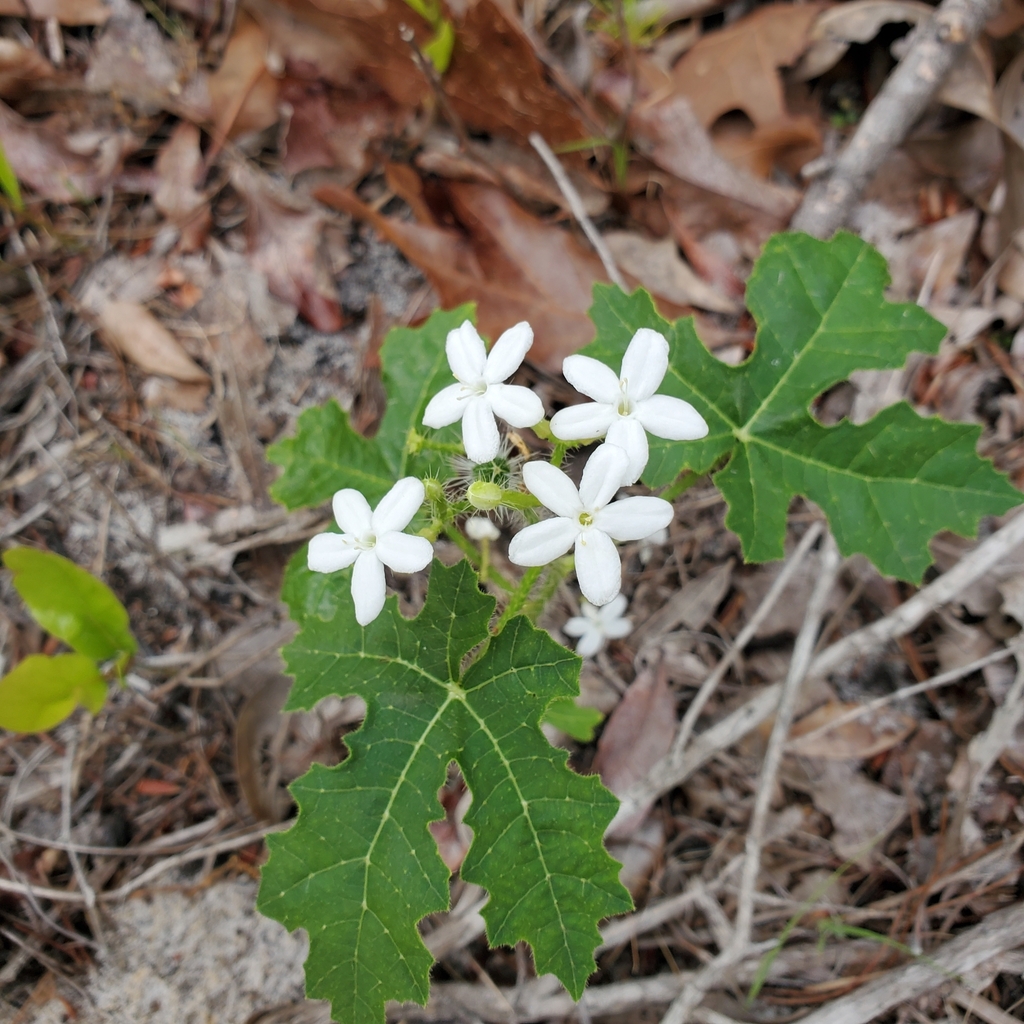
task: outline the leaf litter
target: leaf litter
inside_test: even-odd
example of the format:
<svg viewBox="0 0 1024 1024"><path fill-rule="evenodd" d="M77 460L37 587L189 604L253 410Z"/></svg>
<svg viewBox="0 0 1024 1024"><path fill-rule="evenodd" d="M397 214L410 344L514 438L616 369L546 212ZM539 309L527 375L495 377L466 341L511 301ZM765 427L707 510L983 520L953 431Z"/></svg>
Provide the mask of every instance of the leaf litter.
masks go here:
<svg viewBox="0 0 1024 1024"><path fill-rule="evenodd" d="M400 27L425 46L431 27L406 3L249 3L233 17L206 4L7 0L0 42L0 143L25 195L25 211L4 208L0 366L0 538L65 553L106 580L126 603L144 651L128 684L95 719L68 722L47 745L30 736L0 739L4 882L65 890L66 904L5 895L3 1000L29 1020L85 1010L89 991L102 994L98 1020L153 1019L186 1005L174 983L157 1011L123 981L129 972L162 970L153 935L103 951L81 902L60 824L68 777L73 840L108 852L78 856L93 891L180 886L164 911L181 923L223 913L258 944L287 942L278 926L254 925L246 882L264 858L260 822L294 813L284 787L312 762L335 763L359 708L281 714L279 582L289 552L324 525L315 512L288 512L270 503L266 446L290 435L303 408L372 394L386 328L419 323L435 308L477 302L483 334L493 337L520 318L533 322L539 344L523 374L555 408L569 397L557 377L562 358L593 340L591 289L608 275L527 139L538 130L555 150L626 279L651 289L666 320L696 311L698 336L733 366L752 352L754 330L741 302L751 267L770 233L786 226L806 183L800 171L847 136L924 7L907 1L732 7L724 22L706 5L670 5L646 28L638 5L623 4L628 42L612 16L576 15L571 3L450 5L456 44L446 73L428 81ZM817 955L814 916L833 914L871 934L927 951L952 929L975 924L1014 897L1020 874L1022 741L1016 733L979 784L969 774L1015 682L1013 659L969 668L1014 644L1024 612L1024 558L1017 551L906 635L808 687L780 774L754 933L771 940L802 913L749 1012L723 987L714 1005L733 1019L769 1020L787 1007L811 1008L906 959L878 940L835 933ZM855 209L851 222L891 260L890 299L924 305L951 329L936 353L837 383L812 409L823 422L855 421L904 397L922 411L981 425L980 451L1024 483L1024 262L1015 239L1021 227L1020 63L1010 2ZM633 634L584 666L584 699L608 716L595 744L569 742L574 767L624 791L671 747L676 721L768 593L779 564L744 565L717 493L700 481L676 500L677 520L665 544L631 552ZM720 944L737 902L730 861L741 852L765 737L755 729L713 751L615 838L641 915L599 956L590 1014L660 1012L672 997L663 986L697 969ZM456 875L451 912L423 926L464 935L440 961L427 1011L405 1007L406 1020L451 1017L562 1019L572 1008L546 993L523 952L486 946L477 923L479 892ZM724 677L699 719L693 747L784 676L815 578L810 561ZM897 611L914 592L851 560L828 602L823 644ZM297 976L233 982L236 1016L291 1002L278 1019L306 1019ZM0 650L6 668L50 646L3 581ZM444 783L438 840L452 869L467 855L466 791L456 775ZM968 980L992 1008L1012 1011L1023 994L1012 965ZM930 574L949 570L975 546L940 533ZM781 551L792 552L815 509L795 498ZM936 987L900 1019L947 1019ZM426 581L415 576L399 597L406 614L422 606ZM899 696L917 681L967 671L939 688ZM681 909L642 925L643 913L685 896ZM196 968L212 947L198 935L184 961ZM883 697L892 703L847 722L849 711ZM573 611L559 601L545 625L557 630ZM116 934L146 931L122 913Z"/></svg>

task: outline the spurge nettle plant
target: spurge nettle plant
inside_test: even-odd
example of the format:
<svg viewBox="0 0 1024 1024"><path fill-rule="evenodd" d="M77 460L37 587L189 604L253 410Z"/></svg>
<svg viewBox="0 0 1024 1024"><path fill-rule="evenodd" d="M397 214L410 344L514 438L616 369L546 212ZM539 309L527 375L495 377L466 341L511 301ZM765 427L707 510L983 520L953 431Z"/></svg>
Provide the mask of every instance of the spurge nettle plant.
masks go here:
<svg viewBox="0 0 1024 1024"><path fill-rule="evenodd" d="M754 353L738 367L726 366L702 346L689 319L670 324L659 316L648 294L596 285L591 313L597 338L585 351L564 359L563 374L586 400L556 411L549 421L536 393L508 382L530 351L534 335L526 322L510 326L488 351L472 323L472 307L436 313L420 328L392 330L381 351L389 407L373 440L357 435L335 401L302 413L295 436L274 446L270 457L285 468L274 495L291 509L331 501L338 530L317 535L290 565L282 594L301 630L284 653L295 680L288 707L306 709L328 695L359 694L367 704L364 725L346 738L350 755L338 767L315 766L291 787L300 812L290 831L272 836L259 899L263 913L308 932L307 993L332 1001L335 1020L379 1023L388 999L426 1002L432 959L417 930L424 916L449 908L449 875L427 826L444 815L436 796L454 761L473 796L465 820L474 835L459 874L489 894L483 914L491 944L530 943L538 974L554 973L576 999L594 970L599 921L632 907L602 838L618 804L595 777L576 775L539 729L543 718L586 735L594 720L575 707L581 659L630 631L618 544L657 536L673 519L672 498L709 472L729 506L726 524L739 536L747 560L782 558L788 505L797 494L817 504L843 554L865 553L883 573L918 582L930 562L927 541L941 528L971 536L982 517L1017 505L1021 495L974 451L980 428L920 416L905 402L888 407L865 424L822 425L813 415L814 400L857 369L897 368L912 351L936 352L945 330L921 308L885 301L886 268L879 254L849 234L825 243L792 233L770 239L747 285L747 302L758 328ZM577 655L533 623L573 571L584 601L564 632L579 639ZM387 592L388 573L415 573L430 567L423 609L407 620ZM431 560L441 537L455 544L466 557L451 566ZM507 563L494 557L503 532L509 536Z"/></svg>

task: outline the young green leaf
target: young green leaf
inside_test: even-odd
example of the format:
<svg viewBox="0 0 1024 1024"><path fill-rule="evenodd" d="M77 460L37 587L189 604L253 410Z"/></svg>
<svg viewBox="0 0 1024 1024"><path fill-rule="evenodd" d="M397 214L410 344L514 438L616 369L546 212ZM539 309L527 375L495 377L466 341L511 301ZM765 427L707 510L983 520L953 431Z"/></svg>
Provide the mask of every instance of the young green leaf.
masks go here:
<svg viewBox="0 0 1024 1024"><path fill-rule="evenodd" d="M640 290L628 296L613 287L597 284L592 312L598 339L583 351L618 369L624 350L638 327L660 330L671 343L670 368L660 391L688 400L706 419L710 432L702 441L677 443L652 438L651 457L643 478L650 487L668 484L685 468L701 474L728 460L714 478L730 507L726 524L740 536L747 560L760 561L782 558L788 502L799 493L824 510L842 553L864 552L883 573L918 582L931 561L927 541L942 528L973 536L982 515L1002 513L1021 502L1021 494L974 451L981 427L920 417L905 402L888 407L866 424L825 427L813 418L809 408L816 397L857 369L899 368L911 351L935 352L946 330L919 306L886 302L883 291L889 279L883 257L852 234L841 233L826 243L801 234L778 234L768 241L747 285L747 304L758 325L755 353L743 364L732 368L713 357L696 336L691 318L669 325L656 312L649 296Z"/></svg>
<svg viewBox="0 0 1024 1024"><path fill-rule="evenodd" d="M551 702L542 719L543 723L551 725L580 742L589 742L593 740L596 727L604 717L601 712L591 707L580 706L570 698L560 698Z"/></svg>
<svg viewBox="0 0 1024 1024"><path fill-rule="evenodd" d="M520 616L493 638L487 633L495 601L480 592L476 575L466 561L449 568L434 562L426 604L416 619L405 620L391 597L380 617L364 629L355 624L347 572L324 576L308 572L302 551L289 568L283 595L302 630L284 653L296 681L287 707L309 708L325 695L358 693L368 705L364 727L345 738L351 755L337 768L314 767L291 787L301 810L294 828L270 839L271 855L263 873L259 909L291 928L305 927L311 936L306 989L312 997L331 999L335 1018L342 1022L381 1022L388 999L426 1001L432 960L415 927L421 918L448 906L448 875L427 825L442 816L437 794L452 759L458 763L474 798L466 820L475 834L461 876L488 889L491 898L483 911L492 943L531 942L539 973L554 972L577 998L594 966L593 951L600 940L597 921L632 906L601 839L617 803L595 777L578 776L567 768L565 752L551 748L539 730L539 720L552 699L575 697L580 660ZM465 658L483 644L483 653L466 669Z"/></svg>
<svg viewBox="0 0 1024 1024"><path fill-rule="evenodd" d="M42 627L80 653L96 661L103 661L118 656L129 656L135 652L137 644L130 630L127 611L111 590L102 582L67 559L54 553L26 547L15 547L4 553L3 562L14 574L14 585L34 617Z"/></svg>
<svg viewBox="0 0 1024 1024"><path fill-rule="evenodd" d="M107 684L93 659L81 654L68 653L50 657L40 654L27 656L9 673L0 679L0 728L22 733L46 731L68 717L78 705L83 705L94 715L102 708L107 695Z"/></svg>
<svg viewBox="0 0 1024 1024"><path fill-rule="evenodd" d="M422 414L431 396L453 381L445 353L447 333L476 316L474 307L470 303L449 311L435 311L420 328L396 328L390 331L381 349L382 374L389 402L377 435L369 440L351 429L347 415L333 399L322 406L305 410L299 417L297 434L268 448L268 460L285 468L271 490L273 497L290 509L318 505L330 499L337 490L348 487L359 489L373 506L399 478L410 475L423 477L444 469L445 455L431 449L409 450L410 433L423 431ZM460 435L457 425L435 433L437 441L458 442Z"/></svg>

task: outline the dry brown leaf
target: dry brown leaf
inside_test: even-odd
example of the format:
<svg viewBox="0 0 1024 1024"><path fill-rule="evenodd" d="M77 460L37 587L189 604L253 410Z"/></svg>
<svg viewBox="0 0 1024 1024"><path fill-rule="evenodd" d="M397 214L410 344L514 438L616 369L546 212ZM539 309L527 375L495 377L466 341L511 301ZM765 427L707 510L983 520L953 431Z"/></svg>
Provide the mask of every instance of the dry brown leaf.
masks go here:
<svg viewBox="0 0 1024 1024"><path fill-rule="evenodd" d="M802 718L791 727L787 752L809 757L818 757L833 760L861 760L868 759L901 743L916 727L916 720L889 708L881 708L873 712L865 712L857 718L818 735L802 738L857 708L857 704L834 701L823 705Z"/></svg>
<svg viewBox="0 0 1024 1024"><path fill-rule="evenodd" d="M671 747L676 728L676 699L667 682L667 673L660 665L643 669L628 688L622 700L610 716L599 739L593 765L607 788L617 795L622 795L636 782L645 776L650 769ZM614 835L621 837L629 836L646 816L646 808L617 826Z"/></svg>
<svg viewBox="0 0 1024 1024"><path fill-rule="evenodd" d="M140 141L127 132L85 132L68 135L63 129L65 121L58 115L44 122L30 122L0 101L0 140L9 162L18 179L42 197L52 201L70 203L90 200L98 197L120 172L125 157L139 148Z"/></svg>
<svg viewBox="0 0 1024 1024"><path fill-rule="evenodd" d="M34 48L22 45L11 39L0 38L0 97L6 99L19 97L32 87L33 83L53 76L54 70L48 61Z"/></svg>
<svg viewBox="0 0 1024 1024"><path fill-rule="evenodd" d="M103 25L111 15L111 8L101 0L0 0L0 16L45 20L50 17L55 17L60 25L67 26Z"/></svg>
<svg viewBox="0 0 1024 1024"><path fill-rule="evenodd" d="M705 35L681 58L671 73L677 90L689 100L694 114L704 127L710 127L721 115L733 110L743 110L757 127L785 124L789 119L778 69L795 64L807 46L809 29L823 8L824 4L811 2L800 4L776 3L760 7L734 24Z"/></svg>
<svg viewBox="0 0 1024 1024"><path fill-rule="evenodd" d="M276 185L266 176L240 162L233 162L230 171L231 182L248 203L247 231L250 260L255 268L266 276L271 293L294 306L317 329L328 333L341 329L343 318L334 285L318 254L318 243L326 217L323 210Z"/></svg>
<svg viewBox="0 0 1024 1024"><path fill-rule="evenodd" d="M110 299L98 309L97 318L102 337L114 349L145 372L166 376L185 383L208 383L209 377L188 355L171 332L160 323L152 313L139 303Z"/></svg>
<svg viewBox="0 0 1024 1024"><path fill-rule="evenodd" d="M716 150L709 136L684 95L675 92L663 97L656 94L644 99L632 108L629 121L632 139L638 150L660 167L682 180L713 193L735 200L775 218L779 227L788 220L800 200L800 192L758 179L732 164ZM626 110L631 86L625 76L616 72L605 72L595 77L595 88L601 98L618 111Z"/></svg>
<svg viewBox="0 0 1024 1024"><path fill-rule="evenodd" d="M679 305L691 305L714 312L736 314L742 309L742 304L718 291L714 286L701 279L680 256L673 239L651 239L634 232L608 232L604 238L619 268L638 280L649 291Z"/></svg>
<svg viewBox="0 0 1024 1024"><path fill-rule="evenodd" d="M985 24L985 33L995 39L1001 39L1014 33L1024 24L1024 0L1002 0L1000 11Z"/></svg>
<svg viewBox="0 0 1024 1024"><path fill-rule="evenodd" d="M280 83L280 99L292 109L283 143L283 165L286 172L293 175L308 169L330 167L346 172L344 180L353 181L363 176L373 163L368 151L373 144L389 137L400 135L411 117L411 111L399 109L387 96L377 93L365 97L331 88L323 83L291 78Z"/></svg>
<svg viewBox="0 0 1024 1024"><path fill-rule="evenodd" d="M198 78L186 94L186 101L194 106L212 121L220 137L235 138L242 134L264 130L278 121L278 82L267 68L270 49L270 42L267 34L259 24L244 12L239 12L221 64L211 76Z"/></svg>
<svg viewBox="0 0 1024 1024"><path fill-rule="evenodd" d="M208 199L196 188L205 173L205 167L200 147L200 131L195 125L182 121L174 130L169 140L161 148L154 163L159 182L153 196L154 206L181 229L180 249L185 252L191 252L201 247L211 223L211 214Z"/></svg>
<svg viewBox="0 0 1024 1024"><path fill-rule="evenodd" d="M978 226L979 212L972 208L934 222L890 243L879 243L879 249L889 261L892 277L891 289L894 297L915 300L927 284L927 302L944 303L950 301Z"/></svg>
<svg viewBox="0 0 1024 1024"><path fill-rule="evenodd" d="M1005 148L1004 176L1006 183L1006 199L999 215L1000 225L1000 248L1008 246L1024 226L1024 52L1020 52L1011 62L1000 78L996 92L996 102L1002 126L1009 140Z"/></svg>
<svg viewBox="0 0 1024 1024"><path fill-rule="evenodd" d="M500 190L485 185L448 183L445 190L459 219L467 228L467 234L432 224L418 224L386 217L360 201L352 192L329 183L319 186L313 194L323 202L370 223L425 273L446 308L468 301L478 302L479 327L486 336L496 338L512 323L527 319L534 328L535 342L530 354L531 362L557 373L564 357L592 340L594 328L587 315L593 281L607 279L599 260L580 245L570 233L528 215Z"/></svg>
<svg viewBox="0 0 1024 1024"><path fill-rule="evenodd" d="M748 122L727 118L721 119L710 132L715 146L728 160L760 178L768 178L777 166L795 179L804 165L821 153L821 133L815 120L808 115L789 116L785 121L763 126L751 126Z"/></svg>

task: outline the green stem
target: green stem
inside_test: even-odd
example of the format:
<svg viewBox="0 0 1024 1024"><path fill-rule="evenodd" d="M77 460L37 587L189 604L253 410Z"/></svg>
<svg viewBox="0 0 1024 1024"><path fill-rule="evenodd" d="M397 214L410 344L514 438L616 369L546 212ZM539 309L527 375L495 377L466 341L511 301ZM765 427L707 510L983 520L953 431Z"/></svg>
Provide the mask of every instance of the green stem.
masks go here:
<svg viewBox="0 0 1024 1024"><path fill-rule="evenodd" d="M516 588L507 578L492 566L488 567L486 574L484 573L481 552L450 522L444 526L444 534L464 553L471 564L481 572L481 578L494 583L502 589L510 593L514 592Z"/></svg>
<svg viewBox="0 0 1024 1024"><path fill-rule="evenodd" d="M569 447L568 443L558 441L554 446L551 458L551 464L557 468L560 468Z"/></svg>
<svg viewBox="0 0 1024 1024"><path fill-rule="evenodd" d="M564 557L555 561L550 567L536 596L525 607L524 612L534 623L544 610L560 584L572 569L574 564L573 557Z"/></svg>
<svg viewBox="0 0 1024 1024"><path fill-rule="evenodd" d="M697 482L701 478L702 474L698 474L688 470L683 470L673 483L669 485L658 496L667 501L672 502Z"/></svg>
<svg viewBox="0 0 1024 1024"><path fill-rule="evenodd" d="M530 567L525 572L518 585L511 594L508 602L492 632L494 634L498 634L512 617L519 613L529 597L534 584L541 574L543 567Z"/></svg>

